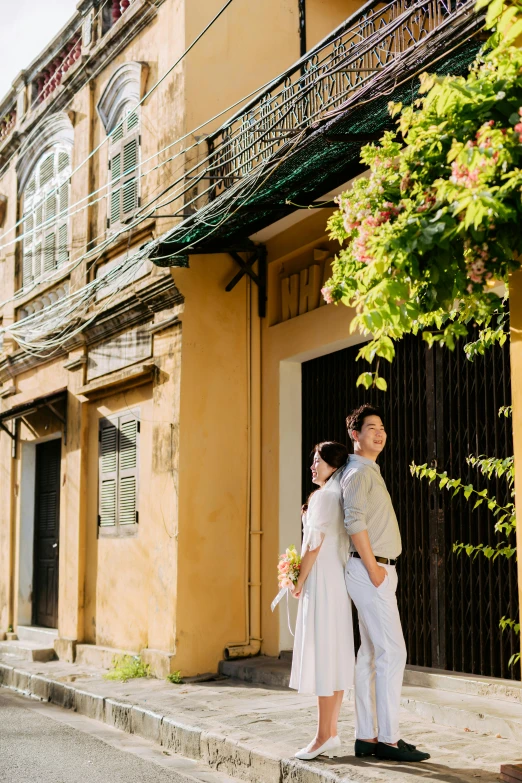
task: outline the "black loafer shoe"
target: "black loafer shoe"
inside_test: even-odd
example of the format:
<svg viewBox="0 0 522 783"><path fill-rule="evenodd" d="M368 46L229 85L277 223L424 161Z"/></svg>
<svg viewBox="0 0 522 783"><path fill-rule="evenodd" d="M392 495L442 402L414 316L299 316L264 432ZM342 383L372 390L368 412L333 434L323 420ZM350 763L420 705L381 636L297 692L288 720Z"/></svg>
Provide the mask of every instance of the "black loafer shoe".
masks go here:
<svg viewBox="0 0 522 783"><path fill-rule="evenodd" d="M360 758L361 757L365 757L374 756L376 752L377 743L366 742L356 738L355 743L355 756Z"/></svg>
<svg viewBox="0 0 522 783"><path fill-rule="evenodd" d="M397 744L397 745L400 750L405 749L411 751L416 750L416 746L412 744L408 743L401 739L400 738Z"/></svg>
<svg viewBox="0 0 522 783"><path fill-rule="evenodd" d="M405 742L403 747L387 745L387 744L379 742L376 747L375 755L380 759L391 760L402 762L418 762L426 760L430 758L430 754L415 749L410 751L406 746Z"/></svg>

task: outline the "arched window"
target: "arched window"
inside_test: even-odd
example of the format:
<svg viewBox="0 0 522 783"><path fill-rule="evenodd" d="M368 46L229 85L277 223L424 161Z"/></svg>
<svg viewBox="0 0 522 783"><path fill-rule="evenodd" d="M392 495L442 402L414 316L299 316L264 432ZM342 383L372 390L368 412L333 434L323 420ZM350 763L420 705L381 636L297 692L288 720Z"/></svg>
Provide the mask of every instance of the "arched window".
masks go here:
<svg viewBox="0 0 522 783"><path fill-rule="evenodd" d="M147 72L147 65L137 62L128 62L117 69L110 78L101 95L97 108L106 132L110 137L108 143L108 208L107 223L109 228L116 228L131 220L139 207L140 126L140 112L138 107L143 90Z"/></svg>
<svg viewBox="0 0 522 783"><path fill-rule="evenodd" d="M24 288L41 279L51 271L67 263L69 256L68 212L70 197L71 160L74 137L74 131L70 116L65 112L59 112L43 119L22 143L16 167L18 180L18 191L22 209L22 283Z"/></svg>
<svg viewBox="0 0 522 783"><path fill-rule="evenodd" d="M71 156L68 147L57 144L41 156L37 162L23 193L23 286L25 287L38 280L45 274L67 263L69 257L68 216L71 169Z"/></svg>

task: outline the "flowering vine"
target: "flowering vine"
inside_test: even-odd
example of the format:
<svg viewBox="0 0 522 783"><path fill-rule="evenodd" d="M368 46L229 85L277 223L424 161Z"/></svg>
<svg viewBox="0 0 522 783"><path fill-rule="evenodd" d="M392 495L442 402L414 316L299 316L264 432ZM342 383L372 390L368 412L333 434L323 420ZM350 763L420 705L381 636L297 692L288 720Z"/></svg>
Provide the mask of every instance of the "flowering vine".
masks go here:
<svg viewBox="0 0 522 783"><path fill-rule="evenodd" d="M386 132L379 143L364 146L360 155L368 171L337 199L339 208L329 220L330 235L342 244L333 267L333 275L322 290L326 302L340 302L358 310L351 328L372 336L358 354L371 363L376 356L393 361L395 341L407 333L421 333L430 345L437 341L452 349L472 321L500 338L503 330L491 330L490 325L503 312L503 298L507 296L509 274L519 268L520 226L522 215L522 50L509 44L522 23L518 1L507 5L493 0L488 11L488 24L510 32L492 39L493 48L479 56L465 77L422 75L419 99L412 106L390 105L391 114L398 117L396 132ZM386 389L385 381L375 372L364 372L357 382Z"/></svg>

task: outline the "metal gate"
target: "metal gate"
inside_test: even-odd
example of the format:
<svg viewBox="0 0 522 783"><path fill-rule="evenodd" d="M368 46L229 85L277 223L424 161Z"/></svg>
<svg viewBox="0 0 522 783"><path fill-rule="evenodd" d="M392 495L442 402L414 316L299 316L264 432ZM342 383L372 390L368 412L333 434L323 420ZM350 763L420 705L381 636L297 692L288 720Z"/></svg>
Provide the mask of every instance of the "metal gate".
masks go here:
<svg viewBox="0 0 522 783"><path fill-rule="evenodd" d="M381 407L389 439L379 462L396 510L403 540L403 551L399 563L399 603L410 664L506 678L517 678L519 666L508 668L509 657L519 649L518 639L513 632L501 632L498 624L502 615L518 619L518 602L516 561L499 558L494 562L479 555L475 560L452 552L453 542L494 544L498 540L491 517L484 505L473 511L469 502L410 476L409 463L430 463L452 476L489 489L502 502L508 499L504 481L487 482L465 463L468 454L504 457L512 453L511 420L498 417L498 408L511 403L509 346L496 347L470 363L460 346L453 352L440 347L429 350L421 338L409 337L396 345L397 355L392 365L382 362L378 372L388 380L388 392L356 388L356 378L368 365L356 361L357 345L304 363L302 369L303 437L303 498L313 489L310 479L310 452L316 442L329 439L349 443L345 427L346 414L365 401Z"/></svg>

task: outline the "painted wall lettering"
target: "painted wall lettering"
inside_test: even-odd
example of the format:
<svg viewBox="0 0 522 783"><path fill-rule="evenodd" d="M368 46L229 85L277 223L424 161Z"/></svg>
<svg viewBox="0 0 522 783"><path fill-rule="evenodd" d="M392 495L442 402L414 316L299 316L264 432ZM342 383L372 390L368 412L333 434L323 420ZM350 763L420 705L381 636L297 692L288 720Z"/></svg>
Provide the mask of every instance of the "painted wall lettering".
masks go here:
<svg viewBox="0 0 522 783"><path fill-rule="evenodd" d="M332 274L331 267L332 256L329 251L319 250L314 250L314 263L303 269L298 273L282 278L280 282L281 312L281 321L285 321L314 310L326 304L321 294L321 289Z"/></svg>

